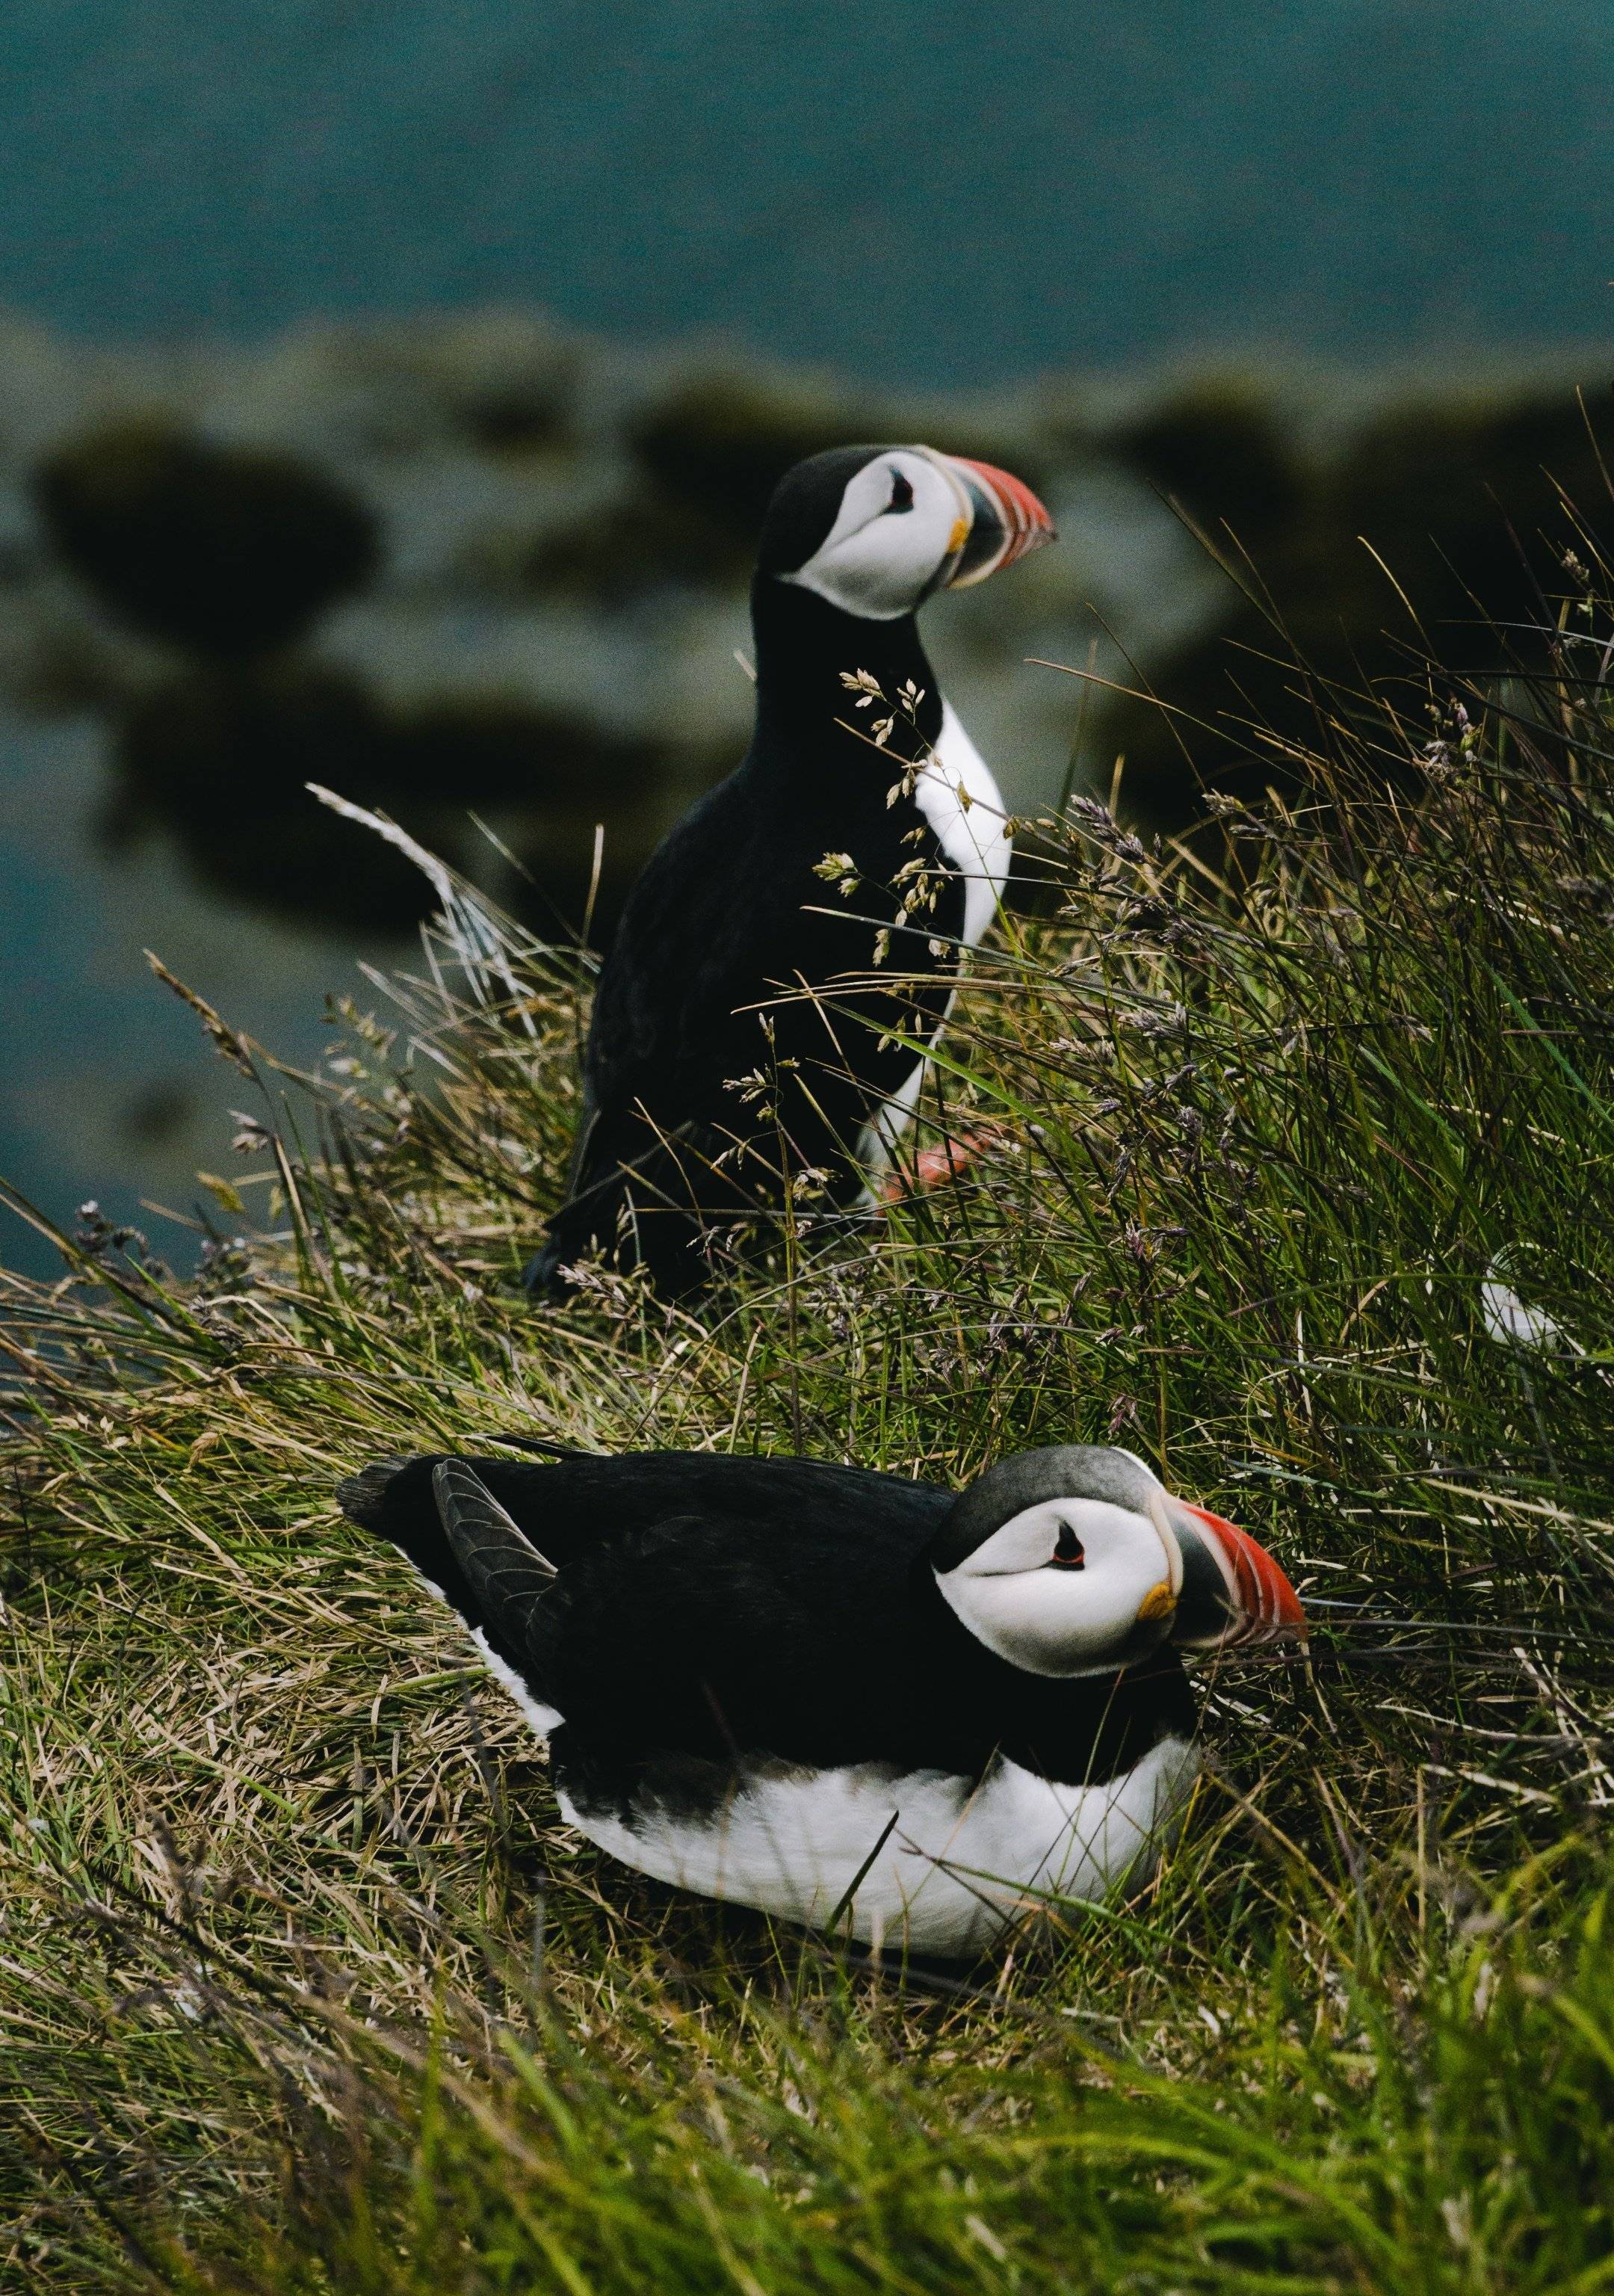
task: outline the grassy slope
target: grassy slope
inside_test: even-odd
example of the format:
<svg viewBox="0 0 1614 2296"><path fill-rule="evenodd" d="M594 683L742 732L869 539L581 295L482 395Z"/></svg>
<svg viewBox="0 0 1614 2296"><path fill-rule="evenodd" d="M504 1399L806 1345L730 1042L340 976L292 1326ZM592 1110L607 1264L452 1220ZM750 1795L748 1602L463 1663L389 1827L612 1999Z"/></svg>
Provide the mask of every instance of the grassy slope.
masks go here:
<svg viewBox="0 0 1614 2296"><path fill-rule="evenodd" d="M692 1316L611 1283L567 1314L531 1310L508 1288L563 1152L580 992L563 967L455 897L417 981L379 985L378 1021L347 1010L341 1057L304 1086L214 1022L251 1110L227 1232L194 1291L167 1283L135 1242L90 1234L55 1292L9 1283L0 1972L0 2276L17 2287L306 2290L1582 2290L1614 2283L1614 1994L1606 1942L1614 1242L1606 1213L1614 1139L1614 853L1594 611L1569 617L1561 683L1478 730L1396 699L1328 705L1309 771L1329 805L1233 818L1239 891L1077 809L1059 919L1005 933L950 1035L946 1098L996 1111L1004 1136L979 1173L938 1200L828 1242L807 1227ZM1315 1662L1224 1664L1205 1679L1217 1763L1180 1849L1128 1906L1069 1906L991 1966L931 1992L620 1872L561 1825L529 1742L452 1626L336 1519L333 1480L377 1452L459 1442L499 1429L582 1442L791 1448L951 1479L1016 1444L1116 1435L1268 1541L1309 1592ZM1481 1287L1501 1269L1568 1337L1534 1350L1487 1333Z"/></svg>

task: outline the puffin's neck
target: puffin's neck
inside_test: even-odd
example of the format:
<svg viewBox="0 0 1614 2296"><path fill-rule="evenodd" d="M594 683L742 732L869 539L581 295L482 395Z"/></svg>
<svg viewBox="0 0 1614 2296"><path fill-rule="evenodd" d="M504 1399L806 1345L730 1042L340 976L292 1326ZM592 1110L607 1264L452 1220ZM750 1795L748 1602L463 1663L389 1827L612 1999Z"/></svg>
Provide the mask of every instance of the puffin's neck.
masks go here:
<svg viewBox="0 0 1614 2296"><path fill-rule="evenodd" d="M911 759L923 754L940 737L942 701L912 613L890 621L854 618L810 592L759 573L752 585L752 619L757 656L757 752L833 771L837 766L863 776L873 763L868 745L873 722L891 714L897 720L888 746L894 755ZM876 680L886 700L857 709L860 695L842 685L842 675L863 671ZM914 723L906 717L898 698L908 681L922 692ZM842 721L856 732L838 732Z"/></svg>

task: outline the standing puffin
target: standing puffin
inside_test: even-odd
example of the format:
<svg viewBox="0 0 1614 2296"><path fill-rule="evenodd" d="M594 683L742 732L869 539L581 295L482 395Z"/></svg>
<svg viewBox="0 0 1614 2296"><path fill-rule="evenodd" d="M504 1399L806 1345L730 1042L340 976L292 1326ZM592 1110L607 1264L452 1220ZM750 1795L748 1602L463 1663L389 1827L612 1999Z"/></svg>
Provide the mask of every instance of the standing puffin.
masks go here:
<svg viewBox="0 0 1614 2296"><path fill-rule="evenodd" d="M690 1290L705 1275L701 1241L714 1222L753 1214L804 1174L843 1204L875 1185L918 1099L925 1057L948 1011L964 954L988 929L1010 866L1010 837L996 783L938 689L914 623L917 607L941 587L973 585L1053 537L1048 513L1025 484L995 467L916 446L837 448L806 460L783 477L766 511L751 594L757 686L755 731L744 761L668 834L631 893L599 981L585 1060L582 1111L564 1199L525 1278L539 1292L565 1289L564 1269L594 1250L646 1269L664 1291Z"/></svg>
<svg viewBox="0 0 1614 2296"><path fill-rule="evenodd" d="M665 1453L558 1458L553 1464L421 1456L377 1464L340 1487L348 1517L397 1546L459 1615L548 1750L561 1811L583 1833L631 1866L696 1892L930 1956L973 1956L1047 1894L1095 1898L1145 1868L1199 1770L1196 1707L1179 1655L1300 1632L1304 1613L1285 1574L1246 1533L1168 1493L1142 1461L1116 1448L1071 1447L1024 1453L996 1464L961 1494L856 1468L805 1460Z"/></svg>

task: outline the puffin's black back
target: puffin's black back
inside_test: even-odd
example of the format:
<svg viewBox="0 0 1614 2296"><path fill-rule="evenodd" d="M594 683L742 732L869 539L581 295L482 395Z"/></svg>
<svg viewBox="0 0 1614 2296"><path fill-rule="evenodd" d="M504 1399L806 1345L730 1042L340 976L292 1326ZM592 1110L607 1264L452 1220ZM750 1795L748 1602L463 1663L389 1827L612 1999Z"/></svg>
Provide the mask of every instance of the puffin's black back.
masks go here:
<svg viewBox="0 0 1614 2296"><path fill-rule="evenodd" d="M495 1458L472 1462L501 1504L560 1570L522 1648L481 1612L447 1550L431 1495L431 1458L385 1463L343 1486L339 1496L348 1516L403 1549L545 1702L566 1717L551 1744L557 1776L579 1804L626 1806L647 1788L660 1793L683 1764L725 1766L741 1752L822 1767L864 1761L978 1777L997 1752L1061 1780L1101 1782L1128 1767L1166 1732L1192 1736L1194 1708L1178 1661L1171 1652L1124 1675L1062 1682L1025 1675L988 1652L963 1628L938 1591L927 1554L954 1502L948 1491L824 1462L655 1454L535 1464Z"/></svg>
<svg viewBox="0 0 1614 2296"><path fill-rule="evenodd" d="M645 1262L662 1288L677 1291L703 1274L694 1246L704 1226L778 1201L781 1164L824 1172L832 1197L844 1200L862 1184L852 1160L863 1125L912 1070L915 1057L890 1032L922 1041L940 1024L957 970L965 890L916 805L887 802L905 766L922 762L942 731L941 701L912 615L884 622L853 618L807 590L774 578L767 538L752 598L758 661L757 723L741 768L694 808L659 847L629 898L599 983L585 1064L585 1106L565 1199L528 1280L540 1290L595 1245L615 1250L625 1211L635 1224L621 1255ZM905 684L923 693L913 721L899 711L888 747L875 748L868 726L885 707L858 712L841 675L867 670L893 704ZM876 962L878 934L897 917L909 865L935 870L936 899ZM824 514L820 493L769 518L774 552L795 553ZM816 873L827 854L849 854L859 884L848 898ZM776 1072L777 1089L749 1099L727 1087L762 1068ZM818 1006L790 993L803 984L825 993ZM771 1047L755 1008L770 1006ZM856 469L864 449L832 460Z"/></svg>
<svg viewBox="0 0 1614 2296"><path fill-rule="evenodd" d="M544 1463L502 1455L468 1456L466 1463L542 1552L562 1570L614 1539L648 1530L674 1516L697 1515L718 1525L763 1516L777 1523L782 1541L850 1533L905 1565L954 1505L948 1490L832 1462L669 1451L601 1456L572 1452ZM349 1520L397 1546L460 1609L470 1593L447 1546L432 1489L432 1474L442 1453L379 1461L338 1486L337 1501Z"/></svg>

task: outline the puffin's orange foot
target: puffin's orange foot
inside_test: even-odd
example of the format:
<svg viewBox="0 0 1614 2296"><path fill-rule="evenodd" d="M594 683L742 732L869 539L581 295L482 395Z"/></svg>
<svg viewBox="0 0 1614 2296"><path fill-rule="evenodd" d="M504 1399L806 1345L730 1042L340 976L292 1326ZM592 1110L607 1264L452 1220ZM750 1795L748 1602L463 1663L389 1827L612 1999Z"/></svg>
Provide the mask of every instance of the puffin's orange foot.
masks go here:
<svg viewBox="0 0 1614 2296"><path fill-rule="evenodd" d="M980 1124L953 1135L943 1143L920 1150L886 1175L881 1187L881 1200L889 1204L900 1201L905 1195L930 1191L958 1177L987 1150L1004 1136L1001 1126Z"/></svg>

